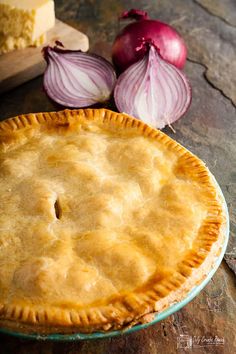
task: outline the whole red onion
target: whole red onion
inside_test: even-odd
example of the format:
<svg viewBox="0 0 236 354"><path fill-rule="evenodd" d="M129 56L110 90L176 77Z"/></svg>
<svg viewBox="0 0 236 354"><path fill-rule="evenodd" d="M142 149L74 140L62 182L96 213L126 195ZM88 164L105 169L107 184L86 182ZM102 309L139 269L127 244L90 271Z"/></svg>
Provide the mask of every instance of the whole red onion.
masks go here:
<svg viewBox="0 0 236 354"><path fill-rule="evenodd" d="M140 51L139 49L141 41L146 40L152 40L156 47L157 47L162 58L180 69L184 67L186 61L187 53L186 45L181 37L174 28L167 24L159 21L149 19L145 11L132 9L123 13L120 18L132 18L137 21L127 25L118 35L113 43L112 52L112 59L115 66L119 72L122 72L132 64L141 59L146 54L146 49L144 46Z"/></svg>

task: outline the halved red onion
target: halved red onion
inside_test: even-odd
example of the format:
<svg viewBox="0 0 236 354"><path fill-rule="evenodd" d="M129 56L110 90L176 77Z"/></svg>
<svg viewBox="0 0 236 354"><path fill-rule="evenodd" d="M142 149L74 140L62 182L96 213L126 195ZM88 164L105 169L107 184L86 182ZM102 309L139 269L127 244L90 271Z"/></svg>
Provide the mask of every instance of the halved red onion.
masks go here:
<svg viewBox="0 0 236 354"><path fill-rule="evenodd" d="M66 50L59 48L56 46L53 48L48 46L43 49L44 57L47 62L47 67L44 76L44 88L48 96L54 101L64 106L71 107L84 107L93 105L97 103L106 102L110 97L116 81L116 75L112 65L106 60L100 56L79 51Z"/></svg>
<svg viewBox="0 0 236 354"><path fill-rule="evenodd" d="M157 128L161 129L177 120L186 112L191 102L191 88L185 75L178 69L161 58L158 51L152 43L148 43L149 49L147 53L142 59L131 66L118 78L114 93L114 97L117 108L120 112L124 112L142 120L147 123Z"/></svg>

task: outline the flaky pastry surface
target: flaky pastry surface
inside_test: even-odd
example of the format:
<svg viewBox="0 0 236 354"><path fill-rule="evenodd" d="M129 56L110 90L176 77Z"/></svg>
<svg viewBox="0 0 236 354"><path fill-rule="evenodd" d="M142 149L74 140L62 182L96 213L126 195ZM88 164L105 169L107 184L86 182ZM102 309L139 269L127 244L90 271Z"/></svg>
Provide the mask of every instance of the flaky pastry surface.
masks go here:
<svg viewBox="0 0 236 354"><path fill-rule="evenodd" d="M164 134L128 116L103 109L89 109L24 115L0 122L0 325L15 328L26 325L29 331L50 332L54 330L67 332L71 329L80 331L107 330L120 327L158 309L158 303L183 286L194 270L198 269L211 253L212 246L217 242L224 220L221 202L209 172L201 160Z"/></svg>

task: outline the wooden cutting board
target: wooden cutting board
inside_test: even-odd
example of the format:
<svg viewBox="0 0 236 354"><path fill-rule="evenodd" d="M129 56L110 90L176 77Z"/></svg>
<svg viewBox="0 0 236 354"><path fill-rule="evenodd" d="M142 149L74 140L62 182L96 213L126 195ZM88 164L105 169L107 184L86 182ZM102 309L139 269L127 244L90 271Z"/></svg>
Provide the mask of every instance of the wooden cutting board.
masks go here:
<svg viewBox="0 0 236 354"><path fill-rule="evenodd" d="M0 55L0 93L5 92L23 83L40 75L44 72L46 65L41 52L43 46L36 48L32 47L21 50L17 50L6 54ZM67 49L80 49L83 51L87 51L89 47L88 37L72 27L56 19L56 25L47 34L47 40L44 45L50 44L54 46L56 39L62 42Z"/></svg>

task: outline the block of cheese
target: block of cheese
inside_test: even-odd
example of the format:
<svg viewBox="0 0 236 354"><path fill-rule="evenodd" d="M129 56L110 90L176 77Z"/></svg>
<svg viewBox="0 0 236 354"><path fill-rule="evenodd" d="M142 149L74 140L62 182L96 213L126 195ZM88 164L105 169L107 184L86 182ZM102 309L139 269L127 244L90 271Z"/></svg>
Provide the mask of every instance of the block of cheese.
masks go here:
<svg viewBox="0 0 236 354"><path fill-rule="evenodd" d="M41 45L45 42L46 38L46 35L44 34L43 33L40 37L33 41L28 38L21 36L17 37L9 36L5 36L1 34L0 35L0 54L6 53L11 51L15 49L23 49L30 46L36 46L36 47Z"/></svg>
<svg viewBox="0 0 236 354"><path fill-rule="evenodd" d="M4 53L15 49L19 49L31 46L38 46L43 44L45 40L45 33L54 26L55 22L54 2L51 0L0 0L0 53Z"/></svg>

